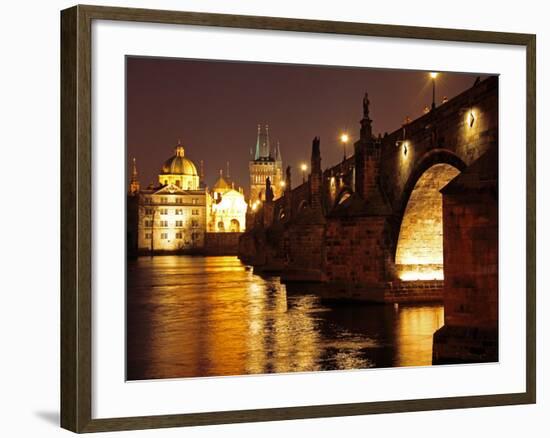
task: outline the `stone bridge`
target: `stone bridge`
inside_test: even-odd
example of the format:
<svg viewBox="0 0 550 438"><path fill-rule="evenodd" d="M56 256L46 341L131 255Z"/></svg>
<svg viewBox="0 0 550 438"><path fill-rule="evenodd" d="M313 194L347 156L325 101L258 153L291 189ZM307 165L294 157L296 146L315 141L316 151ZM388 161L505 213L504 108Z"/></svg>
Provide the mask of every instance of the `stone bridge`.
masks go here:
<svg viewBox="0 0 550 438"><path fill-rule="evenodd" d="M373 136L368 97L364 99L359 139L354 146L354 155L333 167L322 170L319 139L313 140L310 173L306 182L293 189L288 168L284 195L273 201L268 201L248 217L247 232L241 238L239 255L244 261L253 265L256 270L279 272L283 281L291 285L296 282L322 282L324 298L345 298L372 301L393 302L442 300L443 272L443 218L441 189L498 143L498 77L489 77L419 118L409 122L390 134Z"/></svg>
<svg viewBox="0 0 550 438"><path fill-rule="evenodd" d="M359 140L354 144L354 155L333 167L322 170L319 138L313 140L311 159L311 172L306 182L292 189L290 170L287 168L285 194L274 201L271 195L261 206L247 216L247 231L239 240L239 257L258 271L279 273L288 293L312 292L327 300L356 300L369 302L398 303L442 301L444 305L444 324L434 335L433 364L498 361L498 77L490 77L482 81L477 81L470 89L388 135L373 137L367 95L364 100Z"/></svg>

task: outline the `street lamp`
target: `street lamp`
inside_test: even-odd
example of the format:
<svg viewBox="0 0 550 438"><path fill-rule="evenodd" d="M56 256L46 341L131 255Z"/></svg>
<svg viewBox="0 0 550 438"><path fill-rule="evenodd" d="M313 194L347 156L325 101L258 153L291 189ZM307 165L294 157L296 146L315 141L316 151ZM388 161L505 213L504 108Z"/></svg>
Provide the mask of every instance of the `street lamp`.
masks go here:
<svg viewBox="0 0 550 438"><path fill-rule="evenodd" d="M435 79L437 78L438 74L437 72L432 72L431 71L430 76L432 79L432 110L435 109L436 106L435 101Z"/></svg>
<svg viewBox="0 0 550 438"><path fill-rule="evenodd" d="M343 145L344 155L344 162L346 159L346 146L349 140L349 136L347 133L343 133L340 137L340 139Z"/></svg>
<svg viewBox="0 0 550 438"><path fill-rule="evenodd" d="M303 178L303 182L304 184L306 180L305 175L305 174L307 170L308 169L307 164L303 163L301 165L302 174Z"/></svg>

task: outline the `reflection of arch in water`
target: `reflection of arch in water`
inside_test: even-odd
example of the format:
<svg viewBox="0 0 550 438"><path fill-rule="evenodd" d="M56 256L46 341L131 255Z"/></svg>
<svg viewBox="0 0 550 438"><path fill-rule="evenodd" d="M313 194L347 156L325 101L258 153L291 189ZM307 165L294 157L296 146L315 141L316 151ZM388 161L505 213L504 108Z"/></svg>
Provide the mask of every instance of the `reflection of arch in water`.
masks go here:
<svg viewBox="0 0 550 438"><path fill-rule="evenodd" d="M240 224L238 220L236 219L232 219L230 223L230 231L233 232L240 232Z"/></svg>

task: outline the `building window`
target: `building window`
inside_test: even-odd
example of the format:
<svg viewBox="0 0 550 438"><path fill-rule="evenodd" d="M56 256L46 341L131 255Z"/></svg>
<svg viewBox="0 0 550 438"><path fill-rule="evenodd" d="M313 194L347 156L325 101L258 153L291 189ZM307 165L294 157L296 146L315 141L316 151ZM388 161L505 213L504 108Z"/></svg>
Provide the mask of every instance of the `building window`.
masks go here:
<svg viewBox="0 0 550 438"><path fill-rule="evenodd" d="M163 215L167 215L168 213L168 209L164 208L160 209L160 214Z"/></svg>
<svg viewBox="0 0 550 438"><path fill-rule="evenodd" d="M198 227L198 220L194 219L190 222L192 223L192 227Z"/></svg>
<svg viewBox="0 0 550 438"><path fill-rule="evenodd" d="M192 200L192 204L195 205L199 204L198 203L198 199L197 198L193 198Z"/></svg>
<svg viewBox="0 0 550 438"><path fill-rule="evenodd" d="M161 203L164 204L168 203L168 201L167 197L161 197L160 200Z"/></svg>
<svg viewBox="0 0 550 438"><path fill-rule="evenodd" d="M150 233L146 233L145 235L145 239L151 240L150 239L152 238L152 234Z"/></svg>
<svg viewBox="0 0 550 438"><path fill-rule="evenodd" d="M152 215L153 213L153 209L151 208L146 208L145 210L145 214L148 215Z"/></svg>
<svg viewBox="0 0 550 438"><path fill-rule="evenodd" d="M176 203L178 204L182 204L183 203L183 199L181 197L177 197L176 199Z"/></svg>
<svg viewBox="0 0 550 438"><path fill-rule="evenodd" d="M161 221L160 222L160 226L163 227L168 227L168 221L164 220L163 220Z"/></svg>
<svg viewBox="0 0 550 438"><path fill-rule="evenodd" d="M192 211L192 215L199 215L199 210L197 209L193 209Z"/></svg>
<svg viewBox="0 0 550 438"><path fill-rule="evenodd" d="M181 215L183 214L183 210L181 209L176 209L175 212L176 215Z"/></svg>
<svg viewBox="0 0 550 438"><path fill-rule="evenodd" d="M231 228L230 231L233 232L240 232L240 225L238 220L236 219L232 219L230 224Z"/></svg>
<svg viewBox="0 0 550 438"><path fill-rule="evenodd" d="M149 220L145 220L144 222L144 226L147 227L152 227L153 225L153 221Z"/></svg>
<svg viewBox="0 0 550 438"><path fill-rule="evenodd" d="M176 227L182 227L183 225L183 221L179 220L177 220L176 223Z"/></svg>
<svg viewBox="0 0 550 438"><path fill-rule="evenodd" d="M223 221L219 221L218 224L218 231L224 232L222 231L226 230L224 229L224 225Z"/></svg>
<svg viewBox="0 0 550 438"><path fill-rule="evenodd" d="M168 239L168 233L161 233L161 239L165 240Z"/></svg>
<svg viewBox="0 0 550 438"><path fill-rule="evenodd" d="M183 238L183 234L181 232L177 232L179 233L176 233L176 239L181 239Z"/></svg>

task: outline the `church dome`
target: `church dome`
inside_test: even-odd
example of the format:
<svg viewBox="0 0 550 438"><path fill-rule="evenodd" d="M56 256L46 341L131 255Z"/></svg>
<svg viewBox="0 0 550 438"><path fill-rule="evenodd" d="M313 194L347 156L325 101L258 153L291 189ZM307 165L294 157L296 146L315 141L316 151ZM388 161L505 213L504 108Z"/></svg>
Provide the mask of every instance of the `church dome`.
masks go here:
<svg viewBox="0 0 550 438"><path fill-rule="evenodd" d="M232 189L231 188L231 187L227 181L220 174L220 176L216 182L213 187L213 190L219 192L224 192Z"/></svg>
<svg viewBox="0 0 550 438"><path fill-rule="evenodd" d="M196 167L193 162L184 156L184 150L183 146L179 145L176 148L175 155L168 159L163 165L161 170L161 174L180 174L194 176L198 176L198 173Z"/></svg>

